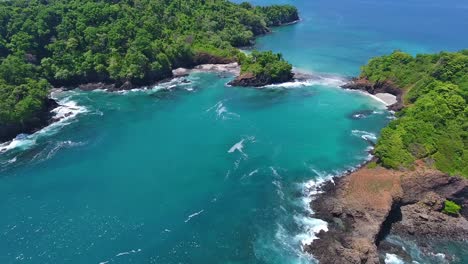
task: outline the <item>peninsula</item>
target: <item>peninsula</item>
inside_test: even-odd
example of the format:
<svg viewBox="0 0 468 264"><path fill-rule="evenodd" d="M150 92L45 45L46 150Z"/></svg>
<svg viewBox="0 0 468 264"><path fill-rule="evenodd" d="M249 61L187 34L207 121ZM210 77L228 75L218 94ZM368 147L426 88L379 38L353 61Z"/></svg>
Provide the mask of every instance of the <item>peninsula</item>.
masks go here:
<svg viewBox="0 0 468 264"><path fill-rule="evenodd" d="M378 253L382 248L381 241L389 234L395 234L424 246L427 239L433 239L454 241L467 239L468 235L468 155L467 138L468 50L451 53L447 52L431 55L418 55L414 57L398 51L390 55L375 58L362 68L362 74L356 79L343 87L362 90L371 93L384 92L396 95L399 102L391 107L400 111L396 113L397 118L382 130L380 138L375 147L375 159L356 171L323 186L324 191L310 204L318 217L328 222L329 230L318 234L319 238L305 249L310 252L322 263L382 263Z"/></svg>

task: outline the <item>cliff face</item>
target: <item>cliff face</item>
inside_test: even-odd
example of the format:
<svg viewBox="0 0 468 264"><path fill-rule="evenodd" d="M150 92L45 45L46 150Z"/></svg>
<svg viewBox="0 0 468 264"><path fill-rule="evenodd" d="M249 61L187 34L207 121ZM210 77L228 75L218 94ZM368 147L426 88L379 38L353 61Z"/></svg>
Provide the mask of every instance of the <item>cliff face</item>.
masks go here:
<svg viewBox="0 0 468 264"><path fill-rule="evenodd" d="M468 181L447 175L419 164L416 170L403 172L385 169L380 167L373 169L363 168L345 177L334 180L336 184L329 183L325 188L325 192L310 204L316 213L315 217L325 220L329 223L329 231L317 234L320 239L315 241L305 249L314 255L322 264L333 263L368 263L380 263L378 248L379 243L390 232L404 236L409 236L415 240L430 238L466 239L468 235L468 223L465 213L458 217L449 216L441 212L443 207L443 202L448 198L466 206L467 200Z"/></svg>

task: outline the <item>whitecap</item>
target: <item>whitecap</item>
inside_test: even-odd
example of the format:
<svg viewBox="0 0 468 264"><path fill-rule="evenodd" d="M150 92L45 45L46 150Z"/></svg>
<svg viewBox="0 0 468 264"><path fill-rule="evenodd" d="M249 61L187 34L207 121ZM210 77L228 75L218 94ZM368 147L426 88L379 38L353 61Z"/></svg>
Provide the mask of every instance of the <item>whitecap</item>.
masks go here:
<svg viewBox="0 0 468 264"><path fill-rule="evenodd" d="M246 139L241 139L241 140L233 145L228 151L228 153L234 153L236 150L243 154L244 154L243 150L244 146L243 144L245 140Z"/></svg>
<svg viewBox="0 0 468 264"><path fill-rule="evenodd" d="M248 174L249 177L254 175L258 173L260 171L257 169L253 171Z"/></svg>
<svg viewBox="0 0 468 264"><path fill-rule="evenodd" d="M137 250L132 250L124 252L119 253L114 256L118 257L131 254L140 252L143 250L139 249L135 249Z"/></svg>
<svg viewBox="0 0 468 264"><path fill-rule="evenodd" d="M213 106L206 110L206 112L215 111L217 119L227 120L228 119L234 118L238 118L241 116L233 112L230 112L226 106L224 104L225 101L228 101L226 100L222 100L218 102Z"/></svg>
<svg viewBox="0 0 468 264"><path fill-rule="evenodd" d="M357 130L352 130L352 134L356 136L360 137L365 140L375 142L377 140L377 136L373 133L365 131Z"/></svg>
<svg viewBox="0 0 468 264"><path fill-rule="evenodd" d="M194 213L188 216L188 217L185 221L185 223L189 222L192 218L197 216L204 212L204 210L201 210L201 211Z"/></svg>

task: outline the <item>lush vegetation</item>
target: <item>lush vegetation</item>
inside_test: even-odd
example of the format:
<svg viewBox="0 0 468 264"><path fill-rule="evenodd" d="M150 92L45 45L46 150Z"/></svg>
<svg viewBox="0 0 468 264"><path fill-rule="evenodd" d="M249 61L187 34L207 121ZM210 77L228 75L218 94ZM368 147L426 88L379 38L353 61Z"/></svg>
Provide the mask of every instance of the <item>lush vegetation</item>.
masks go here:
<svg viewBox="0 0 468 264"><path fill-rule="evenodd" d="M406 107L397 114L399 118L391 122L388 127L384 128L375 150L376 155L384 166L392 168L410 167L416 159L423 159L434 164L439 170L455 175L468 176L468 109L467 105L468 87L468 50L451 53L447 52L431 55L418 55L414 57L405 53L397 51L390 55L375 58L362 68L362 77L367 78L372 82L391 81L404 90L404 99Z"/></svg>
<svg viewBox="0 0 468 264"><path fill-rule="evenodd" d="M446 200L444 204L444 207L443 212L447 214L454 215L458 215L461 209L461 206L452 201L448 200Z"/></svg>
<svg viewBox="0 0 468 264"><path fill-rule="evenodd" d="M71 86L91 82L110 82L120 84L130 82L136 85L142 85L171 76L171 70L177 67L188 66L203 62L203 58L220 58L226 60L236 60L240 53L235 47L250 45L254 36L268 32L270 26L278 25L298 19L297 10L291 6L255 7L247 3L238 5L225 0L127 0L123 1L103 0L13 0L0 2L0 125L23 122L34 117L34 113L44 104L49 86Z"/></svg>
<svg viewBox="0 0 468 264"><path fill-rule="evenodd" d="M241 66L241 74L251 73L255 76L260 79L267 80L266 83L278 83L290 80L292 77L292 65L285 61L281 54L276 54L270 51L265 52L253 51L250 55L246 56L242 56L240 60Z"/></svg>

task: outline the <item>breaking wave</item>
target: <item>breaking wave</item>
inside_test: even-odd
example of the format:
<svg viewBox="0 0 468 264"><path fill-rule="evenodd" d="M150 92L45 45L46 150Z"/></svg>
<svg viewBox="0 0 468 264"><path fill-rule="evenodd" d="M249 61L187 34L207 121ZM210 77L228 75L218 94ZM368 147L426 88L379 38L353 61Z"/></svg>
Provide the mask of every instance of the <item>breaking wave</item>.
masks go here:
<svg viewBox="0 0 468 264"><path fill-rule="evenodd" d="M72 100L71 101L71 97L67 97L58 101L59 106L51 111L54 113L53 120L57 120L48 126L30 135L25 134L21 134L11 141L0 144L0 154L2 154L14 150L25 150L30 148L35 145L38 139L45 136L49 136L55 134L62 128L72 123L75 118L80 114L88 112L88 110L86 107L78 105L78 103Z"/></svg>
<svg viewBox="0 0 468 264"><path fill-rule="evenodd" d="M375 142L377 140L377 136L373 133L365 131L357 130L352 130L352 134L355 136L357 136L367 141Z"/></svg>
<svg viewBox="0 0 468 264"><path fill-rule="evenodd" d="M338 76L311 74L307 74L306 76L298 80L277 84L267 85L263 88L294 88L312 86L320 85L321 86L340 87L346 83L346 79L342 77Z"/></svg>

